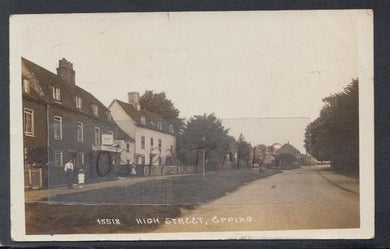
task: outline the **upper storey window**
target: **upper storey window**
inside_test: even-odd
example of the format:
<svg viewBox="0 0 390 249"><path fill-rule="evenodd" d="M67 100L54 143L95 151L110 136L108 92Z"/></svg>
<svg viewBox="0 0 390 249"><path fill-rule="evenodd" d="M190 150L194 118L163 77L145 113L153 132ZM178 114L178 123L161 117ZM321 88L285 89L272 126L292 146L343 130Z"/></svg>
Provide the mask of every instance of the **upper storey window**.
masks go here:
<svg viewBox="0 0 390 249"><path fill-rule="evenodd" d="M34 115L33 110L25 108L24 111L24 131L25 135L30 136L34 136Z"/></svg>
<svg viewBox="0 0 390 249"><path fill-rule="evenodd" d="M27 79L23 79L22 84L23 88L23 92L29 94L30 94L30 81Z"/></svg>
<svg viewBox="0 0 390 249"><path fill-rule="evenodd" d="M157 124L158 129L161 130L162 130L162 122L160 121L158 121Z"/></svg>
<svg viewBox="0 0 390 249"><path fill-rule="evenodd" d="M98 106L93 104L92 107L93 113L97 118L98 116Z"/></svg>
<svg viewBox="0 0 390 249"><path fill-rule="evenodd" d="M60 88L56 87L53 86L53 99L57 101L61 101L61 93Z"/></svg>
<svg viewBox="0 0 390 249"><path fill-rule="evenodd" d="M78 96L75 97L76 108L78 109L82 109L82 98Z"/></svg>
<svg viewBox="0 0 390 249"><path fill-rule="evenodd" d="M169 127L169 132L173 134L174 132L174 128L172 124L170 124Z"/></svg>
<svg viewBox="0 0 390 249"><path fill-rule="evenodd" d="M144 125L146 124L146 120L144 116L141 116L141 124Z"/></svg>

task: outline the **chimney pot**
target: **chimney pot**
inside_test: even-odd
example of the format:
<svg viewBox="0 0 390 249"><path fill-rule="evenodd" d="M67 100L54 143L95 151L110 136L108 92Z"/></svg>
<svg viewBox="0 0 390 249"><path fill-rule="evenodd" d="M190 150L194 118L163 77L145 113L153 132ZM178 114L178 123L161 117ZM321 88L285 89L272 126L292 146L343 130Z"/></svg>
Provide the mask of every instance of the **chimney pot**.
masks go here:
<svg viewBox="0 0 390 249"><path fill-rule="evenodd" d="M68 84L73 85L75 85L75 72L73 69L73 64L68 61L64 58L63 57L60 61L59 59L59 65L57 69L57 75L64 81Z"/></svg>

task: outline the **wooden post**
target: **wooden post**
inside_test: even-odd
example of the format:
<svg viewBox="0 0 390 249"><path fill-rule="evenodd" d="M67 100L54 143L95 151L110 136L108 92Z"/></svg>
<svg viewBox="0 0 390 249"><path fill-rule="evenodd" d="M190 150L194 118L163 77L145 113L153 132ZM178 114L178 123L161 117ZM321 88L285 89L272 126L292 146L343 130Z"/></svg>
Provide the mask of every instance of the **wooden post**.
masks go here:
<svg viewBox="0 0 390 249"><path fill-rule="evenodd" d="M203 173L203 177L205 177L205 148L203 148L203 156L202 161Z"/></svg>

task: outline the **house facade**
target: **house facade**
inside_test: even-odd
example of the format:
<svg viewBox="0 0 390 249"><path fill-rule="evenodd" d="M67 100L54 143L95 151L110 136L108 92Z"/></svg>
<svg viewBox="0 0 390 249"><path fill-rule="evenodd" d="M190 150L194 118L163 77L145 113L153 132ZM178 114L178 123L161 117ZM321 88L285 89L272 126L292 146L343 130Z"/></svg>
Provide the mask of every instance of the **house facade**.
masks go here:
<svg viewBox="0 0 390 249"><path fill-rule="evenodd" d="M159 115L142 109L139 102L139 92L130 92L128 95L128 103L114 99L109 106L110 111L113 119L119 127L135 140L136 164L155 166L168 165L172 163L176 148L176 140L174 126L171 122L165 120Z"/></svg>
<svg viewBox="0 0 390 249"><path fill-rule="evenodd" d="M76 85L75 74L72 64L65 59L60 59L56 74L55 74L22 57L22 73L24 136L25 164L25 173L31 168L40 168L42 172L42 185L52 187L64 185L64 164L71 160L75 167L74 174L83 169L89 182L99 181L108 176L114 166L129 162L134 161L134 140L121 130L112 119L110 112L102 103L89 93ZM31 177L26 173L25 183L31 185Z"/></svg>

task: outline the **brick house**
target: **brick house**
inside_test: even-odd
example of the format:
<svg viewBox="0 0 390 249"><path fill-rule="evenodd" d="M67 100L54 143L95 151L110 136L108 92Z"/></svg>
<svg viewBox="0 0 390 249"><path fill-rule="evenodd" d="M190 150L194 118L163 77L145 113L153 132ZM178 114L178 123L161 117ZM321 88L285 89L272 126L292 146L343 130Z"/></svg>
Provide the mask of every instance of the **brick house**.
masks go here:
<svg viewBox="0 0 390 249"><path fill-rule="evenodd" d="M123 157L128 158L129 162L134 160L134 140L128 136L113 121L109 110L98 100L88 92L77 86L75 80L75 72L72 64L65 59L60 59L56 74L45 69L26 59L22 58L22 77L24 120L24 133L25 169L34 168L41 168L42 174L42 185L52 187L64 185L64 174L63 167L66 162L70 160L75 164L75 173L82 169L86 172L87 181L93 182L108 179L114 165L123 164ZM41 154L36 158L32 157L37 154ZM26 183L32 182L27 178ZM32 153L36 150L40 153Z"/></svg>

